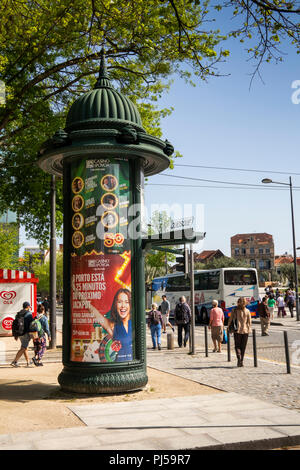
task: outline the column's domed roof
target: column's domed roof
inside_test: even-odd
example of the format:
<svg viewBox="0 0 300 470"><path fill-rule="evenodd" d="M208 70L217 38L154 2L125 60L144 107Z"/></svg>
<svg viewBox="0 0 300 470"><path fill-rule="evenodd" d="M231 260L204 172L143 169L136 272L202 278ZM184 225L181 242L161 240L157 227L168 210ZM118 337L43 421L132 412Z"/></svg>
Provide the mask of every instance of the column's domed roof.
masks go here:
<svg viewBox="0 0 300 470"><path fill-rule="evenodd" d="M136 107L132 101L117 91L113 88L107 74L103 52L102 55L99 76L94 89L80 96L72 105L68 113L66 121L66 132L74 130L85 129L91 129L105 126L106 121L110 128L123 126L129 124L141 131L143 131L142 123L140 115ZM112 126L113 120L115 125Z"/></svg>

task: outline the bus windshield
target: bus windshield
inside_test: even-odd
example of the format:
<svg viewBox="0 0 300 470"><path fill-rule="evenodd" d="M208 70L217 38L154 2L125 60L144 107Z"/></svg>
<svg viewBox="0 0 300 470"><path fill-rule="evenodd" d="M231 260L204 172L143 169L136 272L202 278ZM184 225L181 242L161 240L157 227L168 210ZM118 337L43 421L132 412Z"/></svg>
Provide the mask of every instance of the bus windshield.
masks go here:
<svg viewBox="0 0 300 470"><path fill-rule="evenodd" d="M255 271L247 270L243 271L239 270L226 270L224 273L224 281L225 285L254 285L257 283Z"/></svg>

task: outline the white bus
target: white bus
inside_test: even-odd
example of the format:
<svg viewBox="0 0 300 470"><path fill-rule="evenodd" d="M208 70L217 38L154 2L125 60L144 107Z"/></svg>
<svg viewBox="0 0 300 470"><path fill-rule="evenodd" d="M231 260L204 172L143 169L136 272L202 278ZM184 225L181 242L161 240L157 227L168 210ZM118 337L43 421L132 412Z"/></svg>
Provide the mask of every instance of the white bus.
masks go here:
<svg viewBox="0 0 300 470"><path fill-rule="evenodd" d="M253 317L257 317L257 308L259 297L259 290L257 272L255 268L233 268L235 267L196 271L194 272L195 307L195 318L197 322L204 323L208 323L209 319L209 313L212 306L212 300L218 300L220 307L224 310L225 318L227 321L232 308L236 306L238 298L245 297L247 301L247 307L250 311ZM181 273L176 273L153 279L152 284L152 300L159 305L162 300L162 295L165 294L170 303L171 307L170 317L172 318L175 306L179 299L182 295L186 297L188 303L190 304L190 282L188 277Z"/></svg>

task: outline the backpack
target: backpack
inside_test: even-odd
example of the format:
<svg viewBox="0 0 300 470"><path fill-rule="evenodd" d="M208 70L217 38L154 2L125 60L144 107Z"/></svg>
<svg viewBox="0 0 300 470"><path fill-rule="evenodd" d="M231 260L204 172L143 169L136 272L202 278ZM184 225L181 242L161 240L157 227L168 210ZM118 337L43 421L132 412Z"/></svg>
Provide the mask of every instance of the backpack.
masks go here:
<svg viewBox="0 0 300 470"><path fill-rule="evenodd" d="M24 319L26 311L22 310L16 314L16 316L14 320L13 319L12 328L12 335L16 338L20 336L23 336L25 331L25 321Z"/></svg>
<svg viewBox="0 0 300 470"><path fill-rule="evenodd" d="M160 322L160 316L158 311L156 309L155 311L154 309L152 318L152 322L154 325L158 325Z"/></svg>
<svg viewBox="0 0 300 470"><path fill-rule="evenodd" d="M33 333L35 332L39 333L38 334L39 339L41 337L45 334L41 324L39 320L38 319L34 319L30 324L29 328L29 332Z"/></svg>
<svg viewBox="0 0 300 470"><path fill-rule="evenodd" d="M188 316L184 306L184 304L180 303L178 304L177 305L175 311L175 320L177 324L187 324L189 320L188 321Z"/></svg>

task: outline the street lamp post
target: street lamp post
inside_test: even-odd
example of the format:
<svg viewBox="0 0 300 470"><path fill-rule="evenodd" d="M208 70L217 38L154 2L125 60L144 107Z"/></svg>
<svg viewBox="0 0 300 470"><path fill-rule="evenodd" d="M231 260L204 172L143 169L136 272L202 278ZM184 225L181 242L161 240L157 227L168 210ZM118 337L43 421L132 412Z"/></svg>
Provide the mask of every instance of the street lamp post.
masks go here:
<svg viewBox="0 0 300 470"><path fill-rule="evenodd" d="M296 243L295 238L295 233L294 214L293 205L292 184L292 180L290 176L289 179L289 183L276 182L268 178L262 179L262 183L268 184L270 183L284 185L289 186L290 190L291 211L292 225L293 246L294 268L295 285L296 307L296 317L298 322L299 320L299 305L298 286L297 265Z"/></svg>

